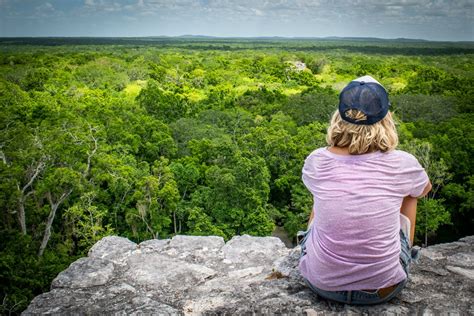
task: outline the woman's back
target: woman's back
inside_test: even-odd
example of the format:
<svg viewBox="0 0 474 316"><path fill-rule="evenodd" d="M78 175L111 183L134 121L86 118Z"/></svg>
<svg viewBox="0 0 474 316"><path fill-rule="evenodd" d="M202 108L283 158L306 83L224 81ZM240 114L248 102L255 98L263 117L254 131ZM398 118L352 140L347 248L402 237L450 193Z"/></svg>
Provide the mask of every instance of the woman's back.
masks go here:
<svg viewBox="0 0 474 316"><path fill-rule="evenodd" d="M411 155L402 151L394 150L384 153L379 151L360 155L341 155L333 153L325 148L321 148L308 155L303 170L303 181L314 197L314 223L309 237L306 242L306 255L300 260L300 268L302 275L318 288L330 291L376 289L395 284L407 277L399 262L400 248L400 207L404 196L420 196L428 180L425 172L416 159Z"/></svg>

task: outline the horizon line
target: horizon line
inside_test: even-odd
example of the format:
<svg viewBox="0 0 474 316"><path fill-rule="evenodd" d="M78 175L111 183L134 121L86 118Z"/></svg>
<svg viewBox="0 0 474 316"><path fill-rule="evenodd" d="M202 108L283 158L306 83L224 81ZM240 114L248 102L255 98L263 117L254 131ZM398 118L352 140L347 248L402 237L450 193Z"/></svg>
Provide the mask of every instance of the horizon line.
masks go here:
<svg viewBox="0 0 474 316"><path fill-rule="evenodd" d="M138 36L53 36L49 35L41 36L0 36L0 39L25 38L78 38L145 38L192 38L199 39L197 38L218 39L268 39L309 40L313 39L326 40L336 39L345 40L349 39L360 40L372 40L395 41L408 41L431 42L469 43L474 43L474 40L432 40L420 38L411 38L403 37L389 38L366 36L355 37L353 36L283 36L276 35L258 36L220 36L196 34L183 34L181 35L160 35Z"/></svg>

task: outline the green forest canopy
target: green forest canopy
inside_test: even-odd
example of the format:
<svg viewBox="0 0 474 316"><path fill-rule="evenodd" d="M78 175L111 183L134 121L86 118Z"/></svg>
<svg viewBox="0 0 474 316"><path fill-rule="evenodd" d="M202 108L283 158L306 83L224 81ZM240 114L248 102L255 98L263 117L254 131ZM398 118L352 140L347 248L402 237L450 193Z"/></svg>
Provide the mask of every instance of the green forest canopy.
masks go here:
<svg viewBox="0 0 474 316"><path fill-rule="evenodd" d="M291 238L305 226L313 201L299 178L305 157L315 148L323 146L329 117L336 108L338 91L354 77L371 74L388 88L399 131L401 148L415 154L428 171L434 187L429 197L420 201L416 237L419 243L449 241L472 233L474 197L473 155L474 47L473 43L441 43L400 41L228 39L27 39L0 39L0 187L1 220L0 283L3 312L20 312L34 296L48 289L53 277L105 235L116 234L138 242L152 238L168 238L176 234L223 236L227 240L237 234L270 235L276 225L283 226ZM306 69L297 69L296 62L304 62Z"/></svg>

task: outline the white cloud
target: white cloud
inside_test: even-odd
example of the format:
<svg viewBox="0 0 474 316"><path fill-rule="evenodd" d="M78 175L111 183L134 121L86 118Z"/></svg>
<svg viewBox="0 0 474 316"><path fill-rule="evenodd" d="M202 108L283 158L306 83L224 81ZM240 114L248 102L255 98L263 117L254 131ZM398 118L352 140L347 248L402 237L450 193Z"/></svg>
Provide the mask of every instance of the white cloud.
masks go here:
<svg viewBox="0 0 474 316"><path fill-rule="evenodd" d="M253 8L251 8L251 12L252 10L256 16L263 16L264 14L261 10Z"/></svg>
<svg viewBox="0 0 474 316"><path fill-rule="evenodd" d="M24 16L30 19L41 19L59 17L64 15L65 14L61 10L57 10L50 2L46 2L36 7L32 13Z"/></svg>
<svg viewBox="0 0 474 316"><path fill-rule="evenodd" d="M116 0L85 0L83 9L84 9L87 14L87 12L96 14L102 12L110 13L113 12L119 12L124 10L127 9L128 5L125 5L121 3L124 1Z"/></svg>

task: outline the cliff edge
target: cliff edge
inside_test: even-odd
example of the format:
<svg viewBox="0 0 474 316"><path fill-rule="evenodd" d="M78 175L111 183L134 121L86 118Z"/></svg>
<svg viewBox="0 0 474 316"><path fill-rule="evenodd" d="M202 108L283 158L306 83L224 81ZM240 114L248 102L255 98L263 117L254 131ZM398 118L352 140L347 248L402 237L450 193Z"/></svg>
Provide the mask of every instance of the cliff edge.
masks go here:
<svg viewBox="0 0 474 316"><path fill-rule="evenodd" d="M297 269L298 260L300 251L299 247L289 249L276 237L253 237L246 235L235 237L226 243L221 237L176 236L167 240L148 240L137 245L127 239L114 236L104 238L92 247L87 257L77 260L53 280L50 292L39 295L32 302L22 315L39 314L115 314L128 315L132 314L187 315L215 314L222 315L251 314L296 314L309 315L362 314L387 315L412 314L427 315L443 313L454 315L474 315L474 236L463 238L456 242L431 246L422 250L419 263L412 266L410 280L407 286L398 297L383 305L357 307L329 302L314 295L306 286Z"/></svg>

